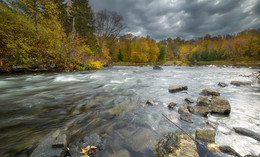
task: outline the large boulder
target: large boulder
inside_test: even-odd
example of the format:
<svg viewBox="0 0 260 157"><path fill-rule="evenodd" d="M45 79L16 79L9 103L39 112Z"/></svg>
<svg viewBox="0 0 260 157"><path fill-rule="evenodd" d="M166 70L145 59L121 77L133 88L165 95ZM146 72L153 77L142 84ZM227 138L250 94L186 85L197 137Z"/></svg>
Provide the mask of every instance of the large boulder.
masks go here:
<svg viewBox="0 0 260 157"><path fill-rule="evenodd" d="M190 105L187 104L182 105L184 106L179 107L178 112L180 115L180 119L186 121L190 123L193 123L192 116L193 115L189 112L188 107Z"/></svg>
<svg viewBox="0 0 260 157"><path fill-rule="evenodd" d="M249 82L235 81L231 81L230 85L231 84L235 86L247 85L251 85L251 83Z"/></svg>
<svg viewBox="0 0 260 157"><path fill-rule="evenodd" d="M210 101L209 101L207 96L199 96L196 102L196 105L200 106L204 106L208 107L210 105Z"/></svg>
<svg viewBox="0 0 260 157"><path fill-rule="evenodd" d="M157 156L162 157L198 157L198 155L196 145L195 143L189 136L182 132L171 132L162 137L160 141L158 143L156 150Z"/></svg>
<svg viewBox="0 0 260 157"><path fill-rule="evenodd" d="M201 95L208 96L219 96L220 94L217 90L213 89L203 89L201 93Z"/></svg>
<svg viewBox="0 0 260 157"><path fill-rule="evenodd" d="M45 136L36 148L31 154L30 157L39 157L56 156L64 156L67 151L67 137L62 131L58 129L56 131L49 134Z"/></svg>
<svg viewBox="0 0 260 157"><path fill-rule="evenodd" d="M234 129L236 133L246 136L253 138L258 141L260 141L260 135L250 130L243 128L237 127L232 128Z"/></svg>
<svg viewBox="0 0 260 157"><path fill-rule="evenodd" d="M212 142L215 143L215 135L216 135L214 130L203 130L197 129L196 132L196 138L204 141L212 143Z"/></svg>
<svg viewBox="0 0 260 157"><path fill-rule="evenodd" d="M169 87L168 90L170 93L173 93L185 90L189 89L187 88L189 87L182 85L176 85Z"/></svg>
<svg viewBox="0 0 260 157"><path fill-rule="evenodd" d="M163 70L163 68L157 65L153 67L153 70Z"/></svg>
<svg viewBox="0 0 260 157"><path fill-rule="evenodd" d="M231 111L231 107L227 99L220 97L212 97L211 103L210 106L210 110L214 113L224 114L229 115Z"/></svg>

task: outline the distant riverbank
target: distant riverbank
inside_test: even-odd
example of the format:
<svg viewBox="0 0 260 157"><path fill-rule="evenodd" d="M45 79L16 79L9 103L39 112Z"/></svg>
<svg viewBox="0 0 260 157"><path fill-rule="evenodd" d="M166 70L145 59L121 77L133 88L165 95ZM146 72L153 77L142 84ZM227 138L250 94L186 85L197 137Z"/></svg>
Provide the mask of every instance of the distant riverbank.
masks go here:
<svg viewBox="0 0 260 157"><path fill-rule="evenodd" d="M139 66L156 65L162 65L166 66L175 65L183 66L192 65L208 65L225 66L230 66L245 67L249 67L260 68L260 61L255 60L245 61L235 61L220 60L216 61L205 61L191 62L173 61L168 61L164 63L141 63L123 62L114 62L113 65L116 66Z"/></svg>

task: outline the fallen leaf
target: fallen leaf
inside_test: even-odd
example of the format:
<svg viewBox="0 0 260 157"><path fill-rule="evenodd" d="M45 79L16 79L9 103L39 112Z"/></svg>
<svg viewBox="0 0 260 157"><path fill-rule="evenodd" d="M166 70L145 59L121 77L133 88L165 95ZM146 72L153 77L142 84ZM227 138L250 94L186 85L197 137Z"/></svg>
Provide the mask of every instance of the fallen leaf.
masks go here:
<svg viewBox="0 0 260 157"><path fill-rule="evenodd" d="M213 151L217 151L220 152L219 146L217 144L213 143L212 143L208 145L209 150Z"/></svg>
<svg viewBox="0 0 260 157"><path fill-rule="evenodd" d="M82 151L80 153L85 155L89 155L97 153L96 152L97 147L95 146L88 146L86 147L80 150Z"/></svg>

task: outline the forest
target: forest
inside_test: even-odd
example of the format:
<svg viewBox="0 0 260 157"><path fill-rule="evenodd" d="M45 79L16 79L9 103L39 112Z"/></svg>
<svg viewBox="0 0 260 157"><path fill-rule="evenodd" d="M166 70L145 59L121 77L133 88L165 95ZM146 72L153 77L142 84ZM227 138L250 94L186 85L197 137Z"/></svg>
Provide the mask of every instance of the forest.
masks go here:
<svg viewBox="0 0 260 157"><path fill-rule="evenodd" d="M135 36L132 34L122 34L125 27L122 17L116 13L105 9L95 13L89 4L89 1L83 0L74 0L65 4L62 0L27 0L7 1L0 1L0 72L11 72L18 68L26 69L32 71L68 71L77 70L100 69L104 66L109 66L117 62L145 63L152 64L163 64L169 61L181 61L182 63L193 64L199 61L229 60L234 61L248 60L259 61L260 57L260 31L255 29L247 30L234 34L212 36L207 34L203 37L187 41L178 37L174 39L168 38L161 41L157 41L148 35L145 37Z"/></svg>

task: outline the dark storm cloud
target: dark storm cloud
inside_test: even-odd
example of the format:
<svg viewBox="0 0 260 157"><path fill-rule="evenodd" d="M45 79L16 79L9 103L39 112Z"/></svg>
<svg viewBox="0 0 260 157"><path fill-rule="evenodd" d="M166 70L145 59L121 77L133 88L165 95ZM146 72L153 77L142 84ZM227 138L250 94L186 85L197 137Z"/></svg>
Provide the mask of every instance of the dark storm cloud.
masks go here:
<svg viewBox="0 0 260 157"><path fill-rule="evenodd" d="M260 0L214 0L216 1L208 0L135 0L90 0L90 3L95 12L96 12L105 8L111 11L115 11L122 16L127 27L124 31L124 33L132 33L135 35L145 36L149 34L153 38L160 40L169 37L175 38L179 36L185 39L189 39L203 36L207 33L213 35L232 33L235 33L247 29L260 28Z"/></svg>

